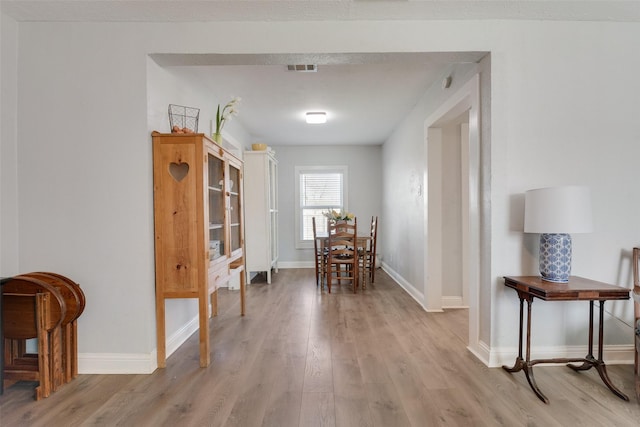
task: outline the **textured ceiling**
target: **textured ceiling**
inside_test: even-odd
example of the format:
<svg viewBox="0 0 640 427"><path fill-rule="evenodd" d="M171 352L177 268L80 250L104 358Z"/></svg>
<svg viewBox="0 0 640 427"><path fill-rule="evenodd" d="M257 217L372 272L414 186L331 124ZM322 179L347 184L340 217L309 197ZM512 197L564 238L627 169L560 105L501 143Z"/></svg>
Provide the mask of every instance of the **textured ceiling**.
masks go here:
<svg viewBox="0 0 640 427"><path fill-rule="evenodd" d="M318 54L258 55L222 55L156 54L151 56L159 65L169 68L172 73L223 97L242 96L240 115L235 119L252 135L252 139L272 145L381 145L399 123L406 116L434 82L441 78L451 63L476 63L487 53L480 52L459 52L455 53ZM328 122L322 125L307 125L304 120L304 114L309 111L326 111ZM317 72L288 72L286 64L317 64Z"/></svg>
<svg viewBox="0 0 640 427"><path fill-rule="evenodd" d="M381 144L431 85L435 83L452 63L477 62L486 52L457 53L278 55L201 55L181 54L152 56L157 63L220 94L221 98L236 94L243 98L240 116L236 119L252 136L253 142L259 140L270 145L309 144ZM438 20L519 19L587 21L625 21L640 22L640 1L579 1L401 0L253 0L199 0L40 0L1 0L1 12L19 21L105 22L292 21L353 20ZM327 110L329 120L326 125L307 125L303 123L304 111ZM286 71L286 64L318 64L318 73L294 73Z"/></svg>
<svg viewBox="0 0 640 427"><path fill-rule="evenodd" d="M492 1L488 0L337 0L230 0L64 0L2 0L2 11L19 21L135 21L158 22L227 21L306 21L329 20L395 20L418 19L522 19L545 20L626 21L640 21L640 4L637 0L627 1L608 0L566 1L535 0L531 1L513 0Z"/></svg>

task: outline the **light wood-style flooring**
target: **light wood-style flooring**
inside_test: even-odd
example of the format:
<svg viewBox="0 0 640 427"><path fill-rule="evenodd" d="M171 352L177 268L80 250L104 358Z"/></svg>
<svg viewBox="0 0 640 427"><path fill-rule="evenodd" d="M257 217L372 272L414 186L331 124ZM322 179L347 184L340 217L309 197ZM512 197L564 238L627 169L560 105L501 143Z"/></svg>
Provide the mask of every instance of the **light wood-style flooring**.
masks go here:
<svg viewBox="0 0 640 427"><path fill-rule="evenodd" d="M34 383L25 382L12 385L0 399L0 426L279 426L373 426L388 427L415 426L640 426L640 407L633 393L633 367L629 365L609 365L610 379L632 399L628 403L616 397L603 384L594 370L577 373L565 367L536 366L536 382L551 401L547 406L530 390L523 373L509 374L499 368L488 368L467 351L467 310L448 310L443 313L427 313L380 269L374 286L354 295L348 287L334 286L331 295L316 289L312 269L288 269L275 274L271 286L260 278L248 287L246 317L239 317L238 291L220 290L219 316L211 320L212 362L208 368L199 368L197 333L167 360L167 368L157 370L151 375L81 375L42 401L33 401Z"/></svg>

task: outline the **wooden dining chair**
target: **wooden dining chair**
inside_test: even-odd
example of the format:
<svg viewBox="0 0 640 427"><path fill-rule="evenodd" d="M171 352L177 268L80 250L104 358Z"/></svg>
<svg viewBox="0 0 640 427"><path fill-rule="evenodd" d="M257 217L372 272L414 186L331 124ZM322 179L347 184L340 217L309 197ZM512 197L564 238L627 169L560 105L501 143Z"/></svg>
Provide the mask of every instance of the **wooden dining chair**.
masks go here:
<svg viewBox="0 0 640 427"><path fill-rule="evenodd" d="M328 292L331 293L332 282L335 280L339 283L345 281L351 283L353 287L353 292L356 293L358 285L358 274L359 260L357 250L357 218L353 218L353 224L345 221L328 222L328 236L326 268L326 277Z"/></svg>
<svg viewBox="0 0 640 427"><path fill-rule="evenodd" d="M315 268L316 286L320 285L322 288L324 285L326 272L325 265L327 251L322 243L319 239L317 234L316 219L315 217L312 217L312 225L314 244L314 256Z"/></svg>
<svg viewBox="0 0 640 427"><path fill-rule="evenodd" d="M365 247L359 250L359 256L362 280L362 288L366 290L366 281L369 280L369 283L373 283L375 278L375 268L377 241L377 231L378 217L372 215L370 227L370 236Z"/></svg>
<svg viewBox="0 0 640 427"><path fill-rule="evenodd" d="M634 302L634 334L635 356L634 367L635 385L636 397L640 403L640 247L635 247L632 252L633 282L633 290L632 294Z"/></svg>

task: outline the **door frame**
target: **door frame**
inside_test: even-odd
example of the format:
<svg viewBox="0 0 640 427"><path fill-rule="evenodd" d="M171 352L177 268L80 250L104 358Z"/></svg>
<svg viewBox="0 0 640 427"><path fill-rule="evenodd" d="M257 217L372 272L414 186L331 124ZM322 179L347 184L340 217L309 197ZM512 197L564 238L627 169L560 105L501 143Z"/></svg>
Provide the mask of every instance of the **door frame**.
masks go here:
<svg viewBox="0 0 640 427"><path fill-rule="evenodd" d="M424 188L428 189L429 172L428 163L429 133L441 125L458 117L468 110L468 140L461 143L462 173L462 247L461 266L463 274L463 289L467 290L467 298L469 310L469 348L478 350L479 346L479 327L480 321L479 310L480 268L480 232L481 228L480 207L481 194L480 183L480 75L476 74L424 121L425 161ZM430 234L429 191L424 199L424 227L427 237L424 241L425 262L424 267L424 298L423 305L427 311L442 311L442 282L430 278L430 260L437 260L439 256L429 248ZM436 239L442 238L435 235Z"/></svg>

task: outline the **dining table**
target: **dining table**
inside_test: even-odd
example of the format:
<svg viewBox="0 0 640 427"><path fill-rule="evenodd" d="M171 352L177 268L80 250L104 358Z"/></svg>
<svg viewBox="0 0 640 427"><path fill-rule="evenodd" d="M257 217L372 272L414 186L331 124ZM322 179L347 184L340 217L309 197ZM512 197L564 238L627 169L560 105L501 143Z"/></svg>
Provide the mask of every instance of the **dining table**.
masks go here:
<svg viewBox="0 0 640 427"><path fill-rule="evenodd" d="M359 249L367 249L368 243L371 239L371 235L358 235L356 238L356 244ZM320 248L324 250L328 244L329 237L327 232L318 232L316 236L317 239L320 244Z"/></svg>

